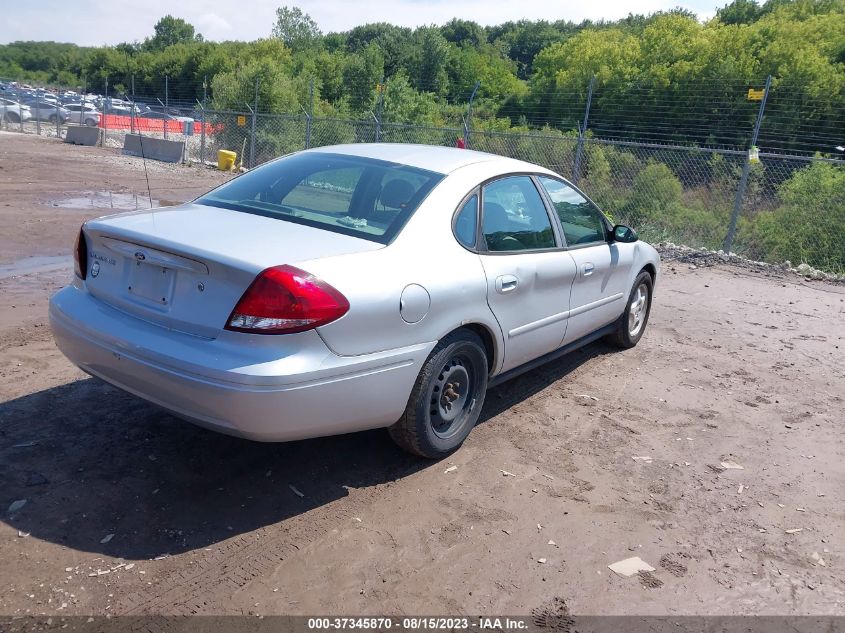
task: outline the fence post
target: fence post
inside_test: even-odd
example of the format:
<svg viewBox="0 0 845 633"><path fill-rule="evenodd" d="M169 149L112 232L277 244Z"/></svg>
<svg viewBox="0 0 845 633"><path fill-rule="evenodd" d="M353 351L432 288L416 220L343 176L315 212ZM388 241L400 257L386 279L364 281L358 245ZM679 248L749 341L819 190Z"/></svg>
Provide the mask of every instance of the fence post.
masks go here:
<svg viewBox="0 0 845 633"><path fill-rule="evenodd" d="M36 89L35 106L36 104L36 117L35 115L36 123L36 127L37 135L41 136L40 115L41 117L40 106L40 96L39 89Z"/></svg>
<svg viewBox="0 0 845 633"><path fill-rule="evenodd" d="M480 87L480 80L477 80L475 84L469 100L467 114L464 120L463 133L464 149L470 149L471 135L471 121L473 104L479 87Z"/></svg>
<svg viewBox="0 0 845 633"><path fill-rule="evenodd" d="M57 139L61 140L61 117L59 107L61 106L57 106L56 111L56 135Z"/></svg>
<svg viewBox="0 0 845 633"><path fill-rule="evenodd" d="M586 132L588 128L588 124L595 81L595 75L593 75L590 80L588 87L588 91L583 122L579 127L579 136L574 160L572 182L577 185L580 179L582 158Z"/></svg>
<svg viewBox="0 0 845 633"><path fill-rule="evenodd" d="M201 136L200 159L200 163L204 166L206 157L205 153L206 139L206 115L207 93L207 75L205 75L203 83L203 98L201 106Z"/></svg>
<svg viewBox="0 0 845 633"><path fill-rule="evenodd" d="M108 78L106 77L104 81L104 93L102 103L102 124L103 130L101 138L101 147L105 146L107 138L107 128L106 109L106 105L108 97Z"/></svg>
<svg viewBox="0 0 845 633"><path fill-rule="evenodd" d="M312 123L314 108L314 80L312 77L309 84L309 108L306 114L305 148L308 149L311 147Z"/></svg>
<svg viewBox="0 0 845 633"><path fill-rule="evenodd" d="M131 88L130 111L130 133L134 134L135 132L135 77L134 72L131 76Z"/></svg>
<svg viewBox="0 0 845 633"><path fill-rule="evenodd" d="M254 166L255 156L255 149L256 131L259 97L258 93L259 87L259 78L256 76L255 85L254 107L252 109L251 136L250 140L249 161L248 166L251 170Z"/></svg>
<svg viewBox="0 0 845 633"><path fill-rule="evenodd" d="M19 83L17 93L18 91L19 117L19 122L20 132L22 133L24 132L23 113L24 112L22 103L23 101L21 89Z"/></svg>
<svg viewBox="0 0 845 633"><path fill-rule="evenodd" d="M382 79L382 82L377 85L378 98L377 103L376 113L374 117L376 125L375 130L375 142L378 143L381 139L381 131L383 111L384 79Z"/></svg>
<svg viewBox="0 0 845 633"><path fill-rule="evenodd" d="M205 157L206 135L205 126L206 128L206 114L205 105L204 101L198 105L200 105L200 142L199 161L201 166L205 166Z"/></svg>
<svg viewBox="0 0 845 633"><path fill-rule="evenodd" d="M749 151L746 155L740 180L738 186L727 232L723 245L723 249L726 253L730 253L732 248L739 216L741 212L744 196L746 192L750 171L751 162L750 159L750 149L756 145L771 84L771 74L767 78L763 95L752 135Z"/></svg>
<svg viewBox="0 0 845 633"><path fill-rule="evenodd" d="M169 102L169 76L165 74L165 94L164 111L165 115L169 114L168 110ZM164 125L163 126L164 129L163 134L164 139L167 140L168 136L168 120L166 115L163 121Z"/></svg>

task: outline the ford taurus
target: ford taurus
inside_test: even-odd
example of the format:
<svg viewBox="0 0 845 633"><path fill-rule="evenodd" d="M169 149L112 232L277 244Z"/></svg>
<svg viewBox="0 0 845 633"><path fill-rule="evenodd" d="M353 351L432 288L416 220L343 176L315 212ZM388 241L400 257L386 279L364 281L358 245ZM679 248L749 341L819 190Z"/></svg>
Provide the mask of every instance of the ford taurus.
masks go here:
<svg viewBox="0 0 845 633"><path fill-rule="evenodd" d="M265 164L184 205L115 215L85 222L78 236L74 282L51 297L50 322L60 350L84 371L197 424L230 434L262 441L283 441L384 427L401 447L425 457L440 458L459 447L478 420L487 388L601 337L624 349L636 345L646 329L659 267L659 255L627 226L615 225L581 191L555 173L530 163L463 149L391 144L359 144L307 150Z"/></svg>

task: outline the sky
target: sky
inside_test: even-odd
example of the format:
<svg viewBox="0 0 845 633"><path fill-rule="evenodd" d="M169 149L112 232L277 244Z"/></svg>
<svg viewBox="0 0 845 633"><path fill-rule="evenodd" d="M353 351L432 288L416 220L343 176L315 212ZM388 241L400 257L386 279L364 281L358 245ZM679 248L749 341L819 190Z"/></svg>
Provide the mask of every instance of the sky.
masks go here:
<svg viewBox="0 0 845 633"><path fill-rule="evenodd" d="M112 45L122 42L141 41L152 34L154 24L163 16L169 14L185 19L209 40L252 40L269 36L274 20L276 8L285 4L286 0L247 0L243 2L228 0L93 0L40 0L33 2L2 1L3 7L0 22L0 44L20 40L48 40L86 45ZM371 22L384 22L411 27L429 24L442 24L454 17L473 20L483 25L499 24L506 21L524 19L568 20L579 22L584 19L619 19L631 13L647 14L680 6L695 12L702 19L712 17L717 7L727 4L729 0L595 0L588 1L512 0L364 0L353 2L334 0L287 0L289 6L297 5L315 20L323 32L342 31Z"/></svg>

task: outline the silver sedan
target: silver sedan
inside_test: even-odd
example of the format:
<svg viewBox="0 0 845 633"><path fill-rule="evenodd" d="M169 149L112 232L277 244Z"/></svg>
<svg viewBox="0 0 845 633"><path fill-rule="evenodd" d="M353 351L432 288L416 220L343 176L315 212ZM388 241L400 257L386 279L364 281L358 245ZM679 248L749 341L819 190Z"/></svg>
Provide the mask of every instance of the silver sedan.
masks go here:
<svg viewBox="0 0 845 633"><path fill-rule="evenodd" d="M437 459L458 448L478 420L487 388L603 336L623 349L636 345L645 331L659 269L659 255L627 226L614 226L582 192L553 172L529 163L462 149L392 144L358 144L303 151L259 167L182 206L123 214L87 221L78 235L74 283L51 297L50 321L59 349L83 370L197 424L230 434L262 441L283 441L384 427L403 449Z"/></svg>

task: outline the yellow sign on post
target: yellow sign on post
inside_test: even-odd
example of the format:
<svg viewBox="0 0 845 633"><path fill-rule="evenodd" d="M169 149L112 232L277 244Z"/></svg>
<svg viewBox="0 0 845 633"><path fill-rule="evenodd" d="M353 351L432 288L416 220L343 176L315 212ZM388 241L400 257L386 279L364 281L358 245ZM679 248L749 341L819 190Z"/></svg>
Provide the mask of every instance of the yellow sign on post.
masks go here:
<svg viewBox="0 0 845 633"><path fill-rule="evenodd" d="M761 101L766 93L764 89L757 90L750 88L747 94L747 100L752 101Z"/></svg>
<svg viewBox="0 0 845 633"><path fill-rule="evenodd" d="M240 126L245 126L246 124L246 116L244 115L238 115L237 118L237 125Z"/></svg>

